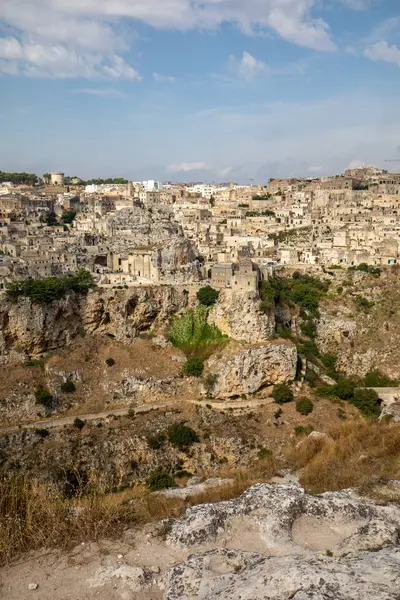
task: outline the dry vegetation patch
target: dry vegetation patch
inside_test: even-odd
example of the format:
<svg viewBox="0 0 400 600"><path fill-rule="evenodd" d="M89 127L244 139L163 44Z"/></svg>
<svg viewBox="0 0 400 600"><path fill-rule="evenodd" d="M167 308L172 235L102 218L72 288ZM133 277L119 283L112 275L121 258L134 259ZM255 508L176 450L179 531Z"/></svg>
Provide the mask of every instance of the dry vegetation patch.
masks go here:
<svg viewBox="0 0 400 600"><path fill-rule="evenodd" d="M307 438L289 450L288 458L293 467L301 470L300 482L307 490L317 493L329 490L337 490L352 487L366 486L372 481L379 479L400 479L400 424L390 424L364 420L360 418L331 428L326 431L328 437L314 438Z"/></svg>

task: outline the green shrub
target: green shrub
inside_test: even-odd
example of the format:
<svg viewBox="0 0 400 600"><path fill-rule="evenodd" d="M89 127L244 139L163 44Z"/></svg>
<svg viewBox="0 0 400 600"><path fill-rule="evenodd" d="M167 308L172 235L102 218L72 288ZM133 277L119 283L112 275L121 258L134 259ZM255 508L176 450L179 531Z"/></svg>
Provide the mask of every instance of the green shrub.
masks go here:
<svg viewBox="0 0 400 600"><path fill-rule="evenodd" d="M197 293L197 298L200 304L208 307L214 305L217 301L219 296L219 292L210 286L207 286L200 289Z"/></svg>
<svg viewBox="0 0 400 600"><path fill-rule="evenodd" d="M281 323L277 323L276 329L276 333L278 337L280 337L284 339L288 339L292 337L292 335L291 330L286 327L282 324Z"/></svg>
<svg viewBox="0 0 400 600"><path fill-rule="evenodd" d="M183 423L179 423L173 424L168 427L168 438L172 446L182 451L186 450L195 443L199 442L199 438L194 430Z"/></svg>
<svg viewBox="0 0 400 600"><path fill-rule="evenodd" d="M80 430L82 430L85 426L85 422L79 418L77 417L74 419L73 426L76 428Z"/></svg>
<svg viewBox="0 0 400 600"><path fill-rule="evenodd" d="M375 303L371 302L366 298L360 295L357 295L354 301L357 307L358 308L363 309L367 309L371 308L374 304Z"/></svg>
<svg viewBox="0 0 400 600"><path fill-rule="evenodd" d="M36 404L43 406L47 408L51 408L53 406L54 400L53 396L52 395L47 388L43 387L44 386L39 386L35 392L35 396Z"/></svg>
<svg viewBox="0 0 400 600"><path fill-rule="evenodd" d="M288 385L284 384L276 384L273 389L272 396L277 404L282 404L287 403L293 401L293 393L291 389Z"/></svg>
<svg viewBox="0 0 400 600"><path fill-rule="evenodd" d="M397 380L393 380L388 377L380 372L379 370L375 370L370 372L366 374L364 379L364 383L366 387L395 387L399 384Z"/></svg>
<svg viewBox="0 0 400 600"><path fill-rule="evenodd" d="M311 369L307 368L306 371L305 376L305 380L310 386L311 387L315 387L316 384L318 380L318 375Z"/></svg>
<svg viewBox="0 0 400 600"><path fill-rule="evenodd" d="M198 358L192 358L187 360L183 367L183 373L188 376L201 377L203 373L204 367L203 361Z"/></svg>
<svg viewBox="0 0 400 600"><path fill-rule="evenodd" d="M259 460L263 460L273 454L272 451L264 447L259 448L258 457Z"/></svg>
<svg viewBox="0 0 400 600"><path fill-rule="evenodd" d="M157 450L161 448L163 445L166 439L166 437L165 433L161 432L157 434L152 436L148 436L147 439L147 443L149 448L153 450Z"/></svg>
<svg viewBox="0 0 400 600"><path fill-rule="evenodd" d="M328 369L334 371L336 367L337 357L336 355L330 354L325 354L320 356L320 359L324 366Z"/></svg>
<svg viewBox="0 0 400 600"><path fill-rule="evenodd" d="M185 478L189 478L193 476L194 475L190 472L186 470L180 470L174 474L174 477L180 479Z"/></svg>
<svg viewBox="0 0 400 600"><path fill-rule="evenodd" d="M282 416L283 412L283 411L280 407L276 412L275 410L274 417L276 419L278 419Z"/></svg>
<svg viewBox="0 0 400 600"><path fill-rule="evenodd" d="M109 368L110 367L111 367L115 365L115 361L114 359L110 357L111 358L107 358L106 361L105 361Z"/></svg>
<svg viewBox="0 0 400 600"><path fill-rule="evenodd" d="M260 302L260 307L259 305L260 311L264 314L269 314L270 312L273 308L273 303L269 300L264 300Z"/></svg>
<svg viewBox="0 0 400 600"><path fill-rule="evenodd" d="M303 426L299 425L295 427L295 434L298 436L303 435L307 435L307 436L313 431L313 427L311 425Z"/></svg>
<svg viewBox="0 0 400 600"><path fill-rule="evenodd" d="M25 367L43 367L44 365L43 361L41 360L28 360L22 365Z"/></svg>
<svg viewBox="0 0 400 600"><path fill-rule="evenodd" d="M38 280L30 279L13 282L7 285L6 292L9 299L15 302L21 297L28 297L33 303L42 304L48 304L64 296L70 291L83 294L88 292L90 288L94 287L94 281L90 272L84 269L80 269L76 275L58 278L54 277Z"/></svg>
<svg viewBox="0 0 400 600"><path fill-rule="evenodd" d="M362 388L354 390L354 397L350 399L350 403L357 407L365 417L375 417L379 416L380 412L380 406L378 394L372 389L360 389Z"/></svg>
<svg viewBox="0 0 400 600"><path fill-rule="evenodd" d="M174 478L164 471L158 471L151 474L147 480L146 484L149 490L153 491L157 491L165 489L172 488L176 486Z"/></svg>
<svg viewBox="0 0 400 600"><path fill-rule="evenodd" d="M306 341L301 344L298 346L298 350L300 354L301 355L308 359L317 358L319 357L319 352L318 348L313 340L309 340L311 341Z"/></svg>
<svg viewBox="0 0 400 600"><path fill-rule="evenodd" d="M208 397L211 395L218 380L218 375L213 373L208 373L203 379L203 384L206 391L206 393Z"/></svg>
<svg viewBox="0 0 400 600"><path fill-rule="evenodd" d="M340 377L337 383L333 388L333 393L341 399L344 400L348 400L352 398L354 394L355 387L355 383L351 380L344 377Z"/></svg>
<svg viewBox="0 0 400 600"><path fill-rule="evenodd" d="M306 415L310 414L313 410L313 404L312 400L306 397L303 397L296 402L296 410L302 415Z"/></svg>
<svg viewBox="0 0 400 600"><path fill-rule="evenodd" d="M72 393L76 391L76 387L73 381L69 380L68 380L62 384L61 387L61 392L64 393Z"/></svg>
<svg viewBox="0 0 400 600"><path fill-rule="evenodd" d="M365 272L376 277L380 277L381 273L381 269L377 267L371 266L366 263L361 263L360 265L356 266L349 267L349 271L358 271Z"/></svg>
<svg viewBox="0 0 400 600"><path fill-rule="evenodd" d="M315 323L312 319L308 319L310 320L304 321L302 322L300 326L301 331L303 335L312 339L316 338L317 332L317 327Z"/></svg>
<svg viewBox="0 0 400 600"><path fill-rule="evenodd" d="M316 388L315 393L318 397L334 396L335 394L335 386L320 386Z"/></svg>
<svg viewBox="0 0 400 600"><path fill-rule="evenodd" d="M37 434L40 437L44 439L45 438L49 436L50 434L48 430L43 428L39 428L34 430L36 435Z"/></svg>

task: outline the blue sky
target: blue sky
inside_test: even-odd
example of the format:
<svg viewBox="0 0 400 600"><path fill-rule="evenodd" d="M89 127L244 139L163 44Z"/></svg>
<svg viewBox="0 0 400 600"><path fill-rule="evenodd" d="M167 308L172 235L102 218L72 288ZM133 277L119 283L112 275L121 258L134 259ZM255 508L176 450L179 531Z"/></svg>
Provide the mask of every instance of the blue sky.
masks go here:
<svg viewBox="0 0 400 600"><path fill-rule="evenodd" d="M374 164L385 167L385 158L400 158L400 0L0 0L0 170L43 172L57 170L86 178L101 176L124 176L135 179L155 178L165 180L249 181L265 182L269 177L336 174L351 165ZM400 170L400 164L393 163L392 170Z"/></svg>

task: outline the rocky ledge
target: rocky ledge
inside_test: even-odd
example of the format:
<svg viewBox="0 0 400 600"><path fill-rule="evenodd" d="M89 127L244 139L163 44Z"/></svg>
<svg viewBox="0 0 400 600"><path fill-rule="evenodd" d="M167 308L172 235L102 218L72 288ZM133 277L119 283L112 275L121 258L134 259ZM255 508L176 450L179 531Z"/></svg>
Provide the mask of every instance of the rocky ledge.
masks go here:
<svg viewBox="0 0 400 600"><path fill-rule="evenodd" d="M240 498L216 504L207 504L189 509L181 520L174 521L166 543L175 548L194 548L197 552L169 570L165 578L164 600L186 600L190 598L205 600L363 600L367 596L376 600L398 600L400 580L400 508L393 505L379 505L355 498L351 491L328 493L318 496L307 495L301 487L288 485L276 486L261 484L248 489Z"/></svg>

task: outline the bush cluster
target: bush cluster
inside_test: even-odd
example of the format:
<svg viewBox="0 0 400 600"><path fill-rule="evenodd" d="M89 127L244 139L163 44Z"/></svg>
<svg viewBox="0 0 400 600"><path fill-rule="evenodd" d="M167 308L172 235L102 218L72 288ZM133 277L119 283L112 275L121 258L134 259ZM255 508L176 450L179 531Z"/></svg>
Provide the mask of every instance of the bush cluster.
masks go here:
<svg viewBox="0 0 400 600"><path fill-rule="evenodd" d="M68 380L62 384L61 387L61 392L64 393L72 393L76 391L76 387L73 381L69 380Z"/></svg>
<svg viewBox="0 0 400 600"><path fill-rule="evenodd" d="M357 384L352 380L341 375L335 385L331 386L324 386L317 389L317 395L322 396L335 396L352 404L358 408L365 417L377 417L380 413L380 403L378 395L373 389L363 388L357 388Z"/></svg>
<svg viewBox="0 0 400 600"><path fill-rule="evenodd" d="M94 285L93 277L89 271L81 268L76 275L57 278L58 277L52 277L39 280L30 279L13 282L7 285L6 294L11 301L15 302L21 297L28 297L33 303L42 304L48 304L64 296L71 291L78 293L87 293Z"/></svg>
<svg viewBox="0 0 400 600"><path fill-rule="evenodd" d="M175 481L173 477L164 471L158 471L151 474L147 480L146 485L150 491L157 491L174 487L176 487Z"/></svg>
<svg viewBox="0 0 400 600"><path fill-rule="evenodd" d="M147 439L147 443L149 448L153 450L160 450L163 445L166 439L166 437L165 433L161 432L158 433L152 436L148 436Z"/></svg>
<svg viewBox="0 0 400 600"><path fill-rule="evenodd" d="M180 423L176 423L169 426L167 431L169 440L172 446L182 451L186 450L195 443L199 442L198 436L194 430L190 427L189 427L182 422Z"/></svg>
<svg viewBox="0 0 400 600"><path fill-rule="evenodd" d="M364 383L366 387L395 387L399 384L398 380L393 380L380 372L379 370L375 370L370 372L366 374L364 379Z"/></svg>
<svg viewBox="0 0 400 600"><path fill-rule="evenodd" d="M43 406L47 408L51 408L53 406L54 400L53 396L49 391L48 389L42 386L39 386L35 392L35 396L36 404Z"/></svg>
<svg viewBox="0 0 400 600"><path fill-rule="evenodd" d="M382 272L380 268L368 265L367 263L361 263L361 264L357 266L353 266L349 267L348 271L359 271L367 273L374 276L375 277L380 277L381 273Z"/></svg>
<svg viewBox="0 0 400 600"><path fill-rule="evenodd" d="M312 400L306 397L304 397L299 399L296 403L296 409L300 414L305 416L309 414L313 411L313 405L314 407Z"/></svg>
<svg viewBox="0 0 400 600"><path fill-rule="evenodd" d="M329 287L328 283L308 275L295 272L291 278L272 278L261 282L260 293L262 302L260 308L265 312L271 307L277 304L297 305L309 314L305 315L308 321L302 325L305 329L304 335L314 338L317 330L311 317L318 316L318 307L320 299L327 293Z"/></svg>
<svg viewBox="0 0 400 600"><path fill-rule="evenodd" d="M273 389L272 396L277 404L282 404L290 402L293 400L293 393L291 389L288 385L284 384L276 384Z"/></svg>
<svg viewBox="0 0 400 600"><path fill-rule="evenodd" d="M203 361L198 358L192 358L187 360L183 367L183 373L188 376L201 377L203 373L204 367Z"/></svg>

